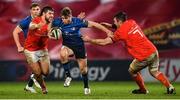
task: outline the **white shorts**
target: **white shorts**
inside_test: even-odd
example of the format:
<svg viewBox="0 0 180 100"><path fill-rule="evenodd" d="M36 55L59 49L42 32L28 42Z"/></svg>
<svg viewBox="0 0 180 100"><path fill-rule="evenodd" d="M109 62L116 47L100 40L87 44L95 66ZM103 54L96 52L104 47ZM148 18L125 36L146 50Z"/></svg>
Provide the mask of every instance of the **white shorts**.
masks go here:
<svg viewBox="0 0 180 100"><path fill-rule="evenodd" d="M50 59L48 54L48 50L47 49L34 51L30 51L26 49L24 50L24 54L26 57L28 64L35 63L39 61L48 62L46 63L50 64Z"/></svg>

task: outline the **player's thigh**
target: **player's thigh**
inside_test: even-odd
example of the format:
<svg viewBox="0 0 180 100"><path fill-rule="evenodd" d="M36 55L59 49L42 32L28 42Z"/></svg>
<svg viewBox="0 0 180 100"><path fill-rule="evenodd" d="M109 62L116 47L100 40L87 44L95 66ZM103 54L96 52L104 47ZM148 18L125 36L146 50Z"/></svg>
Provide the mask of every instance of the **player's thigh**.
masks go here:
<svg viewBox="0 0 180 100"><path fill-rule="evenodd" d="M81 59L83 58L78 58L77 60L81 73L87 73L87 58Z"/></svg>
<svg viewBox="0 0 180 100"><path fill-rule="evenodd" d="M72 49L74 53L76 59L86 59L87 57L87 55L86 50L84 45L80 45L78 46L74 46Z"/></svg>
<svg viewBox="0 0 180 100"><path fill-rule="evenodd" d="M148 66L148 64L146 60L144 61L139 61L136 59L134 59L130 65L129 72L132 73L136 73L143 69L144 68Z"/></svg>
<svg viewBox="0 0 180 100"><path fill-rule="evenodd" d="M48 75L49 73L50 63L50 59L47 51L43 51L44 55L45 56L42 56L39 62L40 62L41 66L40 65L41 69L41 70L44 75Z"/></svg>
<svg viewBox="0 0 180 100"><path fill-rule="evenodd" d="M63 45L60 50L60 58L64 59L68 59L70 55L73 55L74 54L72 49L71 49L68 47Z"/></svg>
<svg viewBox="0 0 180 100"><path fill-rule="evenodd" d="M39 76L41 74L41 70L40 65L37 61L36 63L29 63L30 68L31 66L32 71L34 74Z"/></svg>
<svg viewBox="0 0 180 100"><path fill-rule="evenodd" d="M24 54L26 58L28 64L31 68L34 74L38 74L41 73L41 70L39 62L38 64L39 58L36 54L38 52L33 51L29 51L25 49L24 52Z"/></svg>
<svg viewBox="0 0 180 100"><path fill-rule="evenodd" d="M26 58L28 64L35 63L39 61L39 57L37 55L38 52L36 51L30 51L26 49L24 50L24 54Z"/></svg>
<svg viewBox="0 0 180 100"><path fill-rule="evenodd" d="M158 52L156 52L151 55L152 59L151 57L151 63L148 67L150 73L153 75L157 72L158 72L159 68L159 59Z"/></svg>

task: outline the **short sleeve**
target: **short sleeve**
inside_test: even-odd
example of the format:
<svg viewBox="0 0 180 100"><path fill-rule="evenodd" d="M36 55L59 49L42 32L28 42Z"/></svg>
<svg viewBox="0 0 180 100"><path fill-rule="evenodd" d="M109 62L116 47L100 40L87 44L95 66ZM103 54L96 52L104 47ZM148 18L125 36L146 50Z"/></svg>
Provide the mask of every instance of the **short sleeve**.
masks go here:
<svg viewBox="0 0 180 100"><path fill-rule="evenodd" d="M88 21L86 20L77 18L79 24L81 28L84 27L88 27Z"/></svg>
<svg viewBox="0 0 180 100"><path fill-rule="evenodd" d="M120 29L117 29L114 33L114 37L111 39L115 42L116 42L122 39L122 35L121 37L122 31L121 33Z"/></svg>
<svg viewBox="0 0 180 100"><path fill-rule="evenodd" d="M22 20L19 22L19 27L23 30L29 27L29 22L30 24L31 19L26 18Z"/></svg>

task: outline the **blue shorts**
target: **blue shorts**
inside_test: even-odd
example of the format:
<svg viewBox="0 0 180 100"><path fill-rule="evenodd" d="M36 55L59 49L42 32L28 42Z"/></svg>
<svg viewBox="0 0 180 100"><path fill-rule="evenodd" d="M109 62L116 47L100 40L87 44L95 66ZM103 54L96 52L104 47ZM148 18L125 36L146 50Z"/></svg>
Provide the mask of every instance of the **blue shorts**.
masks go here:
<svg viewBox="0 0 180 100"><path fill-rule="evenodd" d="M66 46L72 50L74 54L76 59L81 58L81 59L85 59L87 57L85 48L84 44L80 45L68 45L64 44L62 45Z"/></svg>

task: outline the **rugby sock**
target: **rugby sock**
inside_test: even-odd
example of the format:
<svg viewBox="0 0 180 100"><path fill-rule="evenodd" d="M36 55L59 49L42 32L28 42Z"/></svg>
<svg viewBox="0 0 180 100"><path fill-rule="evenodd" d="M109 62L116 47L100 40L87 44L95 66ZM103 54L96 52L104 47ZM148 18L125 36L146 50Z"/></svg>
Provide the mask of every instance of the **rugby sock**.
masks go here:
<svg viewBox="0 0 180 100"><path fill-rule="evenodd" d="M32 82L34 81L30 78L28 82L28 86L31 87L32 87L34 82Z"/></svg>
<svg viewBox="0 0 180 100"><path fill-rule="evenodd" d="M42 89L46 89L46 85L44 79L42 79L42 81L41 85Z"/></svg>
<svg viewBox="0 0 180 100"><path fill-rule="evenodd" d="M84 88L89 88L88 83L88 77L87 72L86 74L82 74L82 76L84 84Z"/></svg>
<svg viewBox="0 0 180 100"><path fill-rule="evenodd" d="M170 83L166 76L161 72L155 77L155 78L161 82L162 84L168 88L170 85Z"/></svg>
<svg viewBox="0 0 180 100"><path fill-rule="evenodd" d="M70 72L70 62L69 62L62 64L65 71L65 75L68 77L71 77Z"/></svg>
<svg viewBox="0 0 180 100"><path fill-rule="evenodd" d="M145 86L144 81L140 73L138 72L136 75L132 76L133 80L135 80L135 82L136 82L140 89L141 90L146 90Z"/></svg>
<svg viewBox="0 0 180 100"><path fill-rule="evenodd" d="M44 79L42 77L42 75L37 78L36 79L40 85L42 89L42 90L46 90L46 85Z"/></svg>

